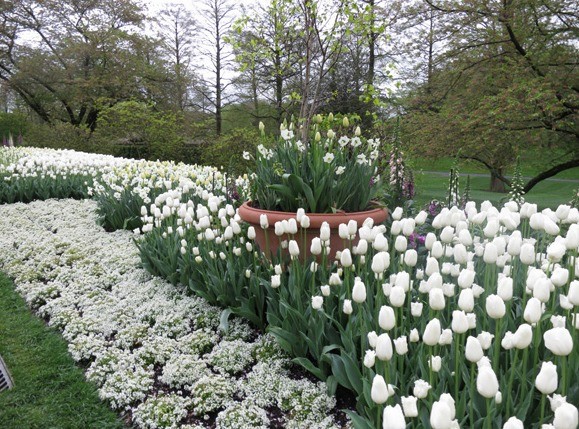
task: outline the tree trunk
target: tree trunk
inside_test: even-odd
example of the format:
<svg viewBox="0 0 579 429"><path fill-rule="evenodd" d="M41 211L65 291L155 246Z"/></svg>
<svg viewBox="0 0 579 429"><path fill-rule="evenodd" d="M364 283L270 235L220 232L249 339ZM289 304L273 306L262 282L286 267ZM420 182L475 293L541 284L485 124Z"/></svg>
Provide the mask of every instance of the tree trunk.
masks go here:
<svg viewBox="0 0 579 429"><path fill-rule="evenodd" d="M496 170L498 171L491 170L490 185L490 191L493 192L501 193L505 193L506 191L505 183L499 178L499 175L503 176L503 170L504 169L500 168Z"/></svg>

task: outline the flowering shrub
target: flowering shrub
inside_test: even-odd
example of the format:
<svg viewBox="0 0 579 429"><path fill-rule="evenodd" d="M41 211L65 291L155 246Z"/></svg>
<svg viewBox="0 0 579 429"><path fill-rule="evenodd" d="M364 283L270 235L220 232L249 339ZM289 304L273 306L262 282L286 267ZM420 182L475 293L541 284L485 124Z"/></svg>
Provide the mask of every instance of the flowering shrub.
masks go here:
<svg viewBox="0 0 579 429"><path fill-rule="evenodd" d="M251 196L261 209L296 212L299 207L313 213L327 213L339 211L354 212L365 210L377 194L379 178L377 171L377 159L379 154L380 140L361 138L360 127L356 128L352 137L345 135L338 136L332 129L336 120L327 118L326 123L329 128L323 137L319 125L324 119L319 115L313 128L314 137L307 141L301 141L294 135L293 124L287 128L282 125L280 142L270 148L260 145L255 156L255 167L251 180ZM344 117L342 126L346 131L349 127L348 118ZM244 157L249 160L251 155L245 152Z"/></svg>

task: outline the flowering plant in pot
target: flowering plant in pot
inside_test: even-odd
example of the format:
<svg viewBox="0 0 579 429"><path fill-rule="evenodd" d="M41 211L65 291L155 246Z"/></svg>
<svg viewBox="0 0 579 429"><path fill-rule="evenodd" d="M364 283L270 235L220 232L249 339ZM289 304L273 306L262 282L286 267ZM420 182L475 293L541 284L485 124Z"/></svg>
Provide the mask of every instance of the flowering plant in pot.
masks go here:
<svg viewBox="0 0 579 429"><path fill-rule="evenodd" d="M284 225L284 230L277 228L278 240L268 240L263 230L279 221L295 218L298 211L305 213L305 218L299 215L300 227L312 229L317 236L324 221L337 233L339 224L346 224L352 219L361 224L367 217L372 217L376 223L386 220L387 212L376 200L380 187L380 176L378 172L379 140L362 138L360 127L350 127L348 118L336 119L331 114L324 118L320 115L316 116L310 140L305 143L295 135L293 124L281 126L279 141L271 147L259 145L255 156L246 152L243 157L255 160L255 168L250 177L251 201L243 204L239 213L242 219L256 225L257 241L266 253L274 253L287 235L294 235L298 232L292 224ZM328 242L332 255L340 243L339 238ZM306 249L310 247L311 239L303 232Z"/></svg>

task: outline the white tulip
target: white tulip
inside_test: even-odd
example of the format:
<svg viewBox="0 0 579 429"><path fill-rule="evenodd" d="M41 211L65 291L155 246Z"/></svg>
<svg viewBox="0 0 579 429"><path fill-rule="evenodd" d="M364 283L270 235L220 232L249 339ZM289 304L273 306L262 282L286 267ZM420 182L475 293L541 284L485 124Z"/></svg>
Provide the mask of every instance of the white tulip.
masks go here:
<svg viewBox="0 0 579 429"><path fill-rule="evenodd" d="M365 284L363 283L359 277L356 277L353 288L352 293L352 297L353 301L360 304L361 303L365 302L367 295Z"/></svg>
<svg viewBox="0 0 579 429"><path fill-rule="evenodd" d="M443 329L441 333L438 344L442 346L446 345L450 345L452 342L453 337L453 333L451 329Z"/></svg>
<svg viewBox="0 0 579 429"><path fill-rule="evenodd" d="M417 329L415 328L413 328L410 332L409 337L409 341L412 343L418 342L420 339L419 333ZM579 317L578 318L579 320Z"/></svg>
<svg viewBox="0 0 579 429"><path fill-rule="evenodd" d="M494 335L489 333L490 332L482 331L477 337L477 339L480 343L483 350L488 350L491 346Z"/></svg>
<svg viewBox="0 0 579 429"><path fill-rule="evenodd" d="M569 291L567 295L567 298L570 303L574 306L579 306L579 280L573 280L570 284Z"/></svg>
<svg viewBox="0 0 579 429"><path fill-rule="evenodd" d="M439 356L431 356L428 363L432 371L436 373L440 371L442 364L442 358Z"/></svg>
<svg viewBox="0 0 579 429"><path fill-rule="evenodd" d="M555 429L576 429L579 425L579 412L576 406L569 403L564 403L555 410L554 413L555 415L553 423Z"/></svg>
<svg viewBox="0 0 579 429"><path fill-rule="evenodd" d="M484 355L484 353L481 345L477 338L469 336L466 343L465 350L465 356L468 361L474 363L478 362Z"/></svg>
<svg viewBox="0 0 579 429"><path fill-rule="evenodd" d="M534 297L529 299L526 305L523 316L524 319L527 323L532 324L537 323L540 319L542 315L543 311L543 306L540 300Z"/></svg>
<svg viewBox="0 0 579 429"><path fill-rule="evenodd" d="M434 310L443 310L445 307L445 298L442 289L436 288L431 288L429 292L429 306Z"/></svg>
<svg viewBox="0 0 579 429"><path fill-rule="evenodd" d="M430 424L432 429L452 429L452 424L451 411L449 405L442 401L435 401L432 405L430 416Z"/></svg>
<svg viewBox="0 0 579 429"><path fill-rule="evenodd" d="M402 336L400 337L393 340L393 341L396 353L399 355L403 355L407 353L408 351L408 341L406 336Z"/></svg>
<svg viewBox="0 0 579 429"><path fill-rule="evenodd" d="M368 368L372 368L375 364L375 362L376 354L374 350L366 350L363 362L364 366Z"/></svg>
<svg viewBox="0 0 579 429"><path fill-rule="evenodd" d="M391 290L389 297L389 298L391 305L398 308L403 306L405 301L406 295L405 291L404 291L403 287L399 286L394 286Z"/></svg>
<svg viewBox="0 0 579 429"><path fill-rule="evenodd" d="M290 254L292 258L296 258L299 256L300 252L298 244L295 240L290 240L289 242L288 249Z"/></svg>
<svg viewBox="0 0 579 429"><path fill-rule="evenodd" d="M414 396L419 399L425 399L428 394L429 389L430 391L431 386L429 383L421 379L419 379L414 382L413 393Z"/></svg>
<svg viewBox="0 0 579 429"><path fill-rule="evenodd" d="M378 404L383 404L388 400L389 396L388 388L384 379L381 375L376 374L373 380L371 390L371 397L374 402Z"/></svg>
<svg viewBox="0 0 579 429"><path fill-rule="evenodd" d="M569 279L569 270L566 269L559 266L553 270L551 277L551 281L555 287L560 287L565 285Z"/></svg>
<svg viewBox="0 0 579 429"><path fill-rule="evenodd" d="M383 333L378 336L376 347L376 357L383 361L388 361L392 358L393 352L393 347L392 342L390 337L387 333Z"/></svg>
<svg viewBox="0 0 579 429"><path fill-rule="evenodd" d="M411 305L411 313L413 317L420 317L422 314L423 308L423 304L420 302L412 302Z"/></svg>
<svg viewBox="0 0 579 429"><path fill-rule="evenodd" d="M353 310L352 304L351 300L347 299L345 299L343 303L343 312L348 315L352 314Z"/></svg>
<svg viewBox="0 0 579 429"><path fill-rule="evenodd" d="M457 280L458 285L463 289L470 288L472 285L474 281L476 275L476 271L468 269L463 269L460 273Z"/></svg>
<svg viewBox="0 0 579 429"><path fill-rule="evenodd" d="M513 279L510 277L503 276L498 278L497 295L504 301L510 301L513 296Z"/></svg>
<svg viewBox="0 0 579 429"><path fill-rule="evenodd" d="M432 318L428 323L425 328L423 336L423 342L428 345L431 346L437 345L441 335L441 328L440 321L436 318Z"/></svg>
<svg viewBox="0 0 579 429"><path fill-rule="evenodd" d="M375 348L376 346L378 337L375 331L372 331L367 334L367 336L369 344L372 348Z"/></svg>
<svg viewBox="0 0 579 429"><path fill-rule="evenodd" d="M493 319L497 319L501 318L505 315L506 311L506 307L504 301L497 295L490 295L486 297L485 307L486 311L489 316Z"/></svg>
<svg viewBox="0 0 579 429"><path fill-rule="evenodd" d="M567 249L563 242L559 241L560 242L556 241L552 243L547 247L547 257L550 262L560 262L564 255Z"/></svg>
<svg viewBox="0 0 579 429"><path fill-rule="evenodd" d="M416 417L418 416L417 402L418 398L414 396L410 396L406 397L404 395L401 399L402 406L404 413L405 416L409 418Z"/></svg>
<svg viewBox="0 0 579 429"><path fill-rule="evenodd" d="M516 331L513 335L512 341L515 348L519 349L523 349L528 348L532 341L532 329L531 325L525 323L518 326Z"/></svg>
<svg viewBox="0 0 579 429"><path fill-rule="evenodd" d="M392 329L396 324L396 320L393 308L385 305L380 308L379 315L379 326L384 330L388 331Z"/></svg>
<svg viewBox="0 0 579 429"><path fill-rule="evenodd" d="M524 429L524 425L522 421L517 418L513 416L508 419L504 424L502 429Z"/></svg>
<svg viewBox="0 0 579 429"><path fill-rule="evenodd" d="M521 247L520 258L521 262L526 265L532 265L535 261L535 249L533 244L529 243L523 243Z"/></svg>
<svg viewBox="0 0 579 429"><path fill-rule="evenodd" d="M406 423L404 414L399 404L397 404L394 406L387 405L384 410L383 415L383 424L382 429L406 429Z"/></svg>
<svg viewBox="0 0 579 429"><path fill-rule="evenodd" d="M321 296L313 296L312 299L312 308L316 310L320 310L322 308L323 304L323 297Z"/></svg>
<svg viewBox="0 0 579 429"><path fill-rule="evenodd" d="M549 330L544 333L543 336L546 348L550 350L554 355L561 356L568 356L572 352L573 348L573 339L570 333L566 328L562 327L557 327Z"/></svg>
<svg viewBox="0 0 579 429"><path fill-rule="evenodd" d="M476 385L478 393L482 396L488 399L494 398L497 393L499 389L499 385L497 377L491 366L483 366L479 367L477 376Z"/></svg>
<svg viewBox="0 0 579 429"><path fill-rule="evenodd" d="M415 219L416 225L423 225L427 219L428 215L428 214L426 211L422 210L416 215Z"/></svg>
<svg viewBox="0 0 579 429"><path fill-rule="evenodd" d="M407 249L404 255L404 264L410 267L412 267L416 266L417 262L418 255L416 250L414 249Z"/></svg>
<svg viewBox="0 0 579 429"><path fill-rule="evenodd" d="M557 390L558 384L558 380L557 369L555 365L551 362L543 362L540 370L536 378L535 383L536 388L543 394L551 394Z"/></svg>
<svg viewBox="0 0 579 429"><path fill-rule="evenodd" d="M452 314L452 320L451 327L454 332L460 334L465 333L469 329L468 322L465 312L458 310L454 310Z"/></svg>
<svg viewBox="0 0 579 429"><path fill-rule="evenodd" d="M406 237L402 235L400 235L396 237L395 244L395 249L400 253L402 253L406 251L408 243Z"/></svg>

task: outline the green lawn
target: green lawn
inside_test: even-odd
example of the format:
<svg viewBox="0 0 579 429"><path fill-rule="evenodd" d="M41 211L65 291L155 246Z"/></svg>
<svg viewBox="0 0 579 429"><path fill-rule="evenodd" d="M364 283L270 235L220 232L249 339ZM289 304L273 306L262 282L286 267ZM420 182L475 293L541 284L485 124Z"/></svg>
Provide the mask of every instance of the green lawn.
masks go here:
<svg viewBox="0 0 579 429"><path fill-rule="evenodd" d="M13 389L0 392L0 428L13 429L79 429L96 428L111 429L125 427L117 415L104 403L99 400L96 387L85 381L82 369L77 367L67 351L67 345L58 332L49 328L29 311L24 301L14 290L14 284L0 272L0 353L7 365L15 382Z"/></svg>
<svg viewBox="0 0 579 429"><path fill-rule="evenodd" d="M439 171L448 172L454 163L454 158L445 157L434 160L426 158L410 158L409 165L415 172L424 171ZM544 170L537 162L538 157L534 157L530 159L530 155L526 155L529 159L521 158L521 167L523 175L527 177L531 177ZM482 173L487 174L490 172L481 164L474 161L460 160L459 165L460 173L465 175L469 173ZM570 179L579 180L579 166L562 172L553 177L559 179ZM514 172L511 170L507 170L505 175L510 176Z"/></svg>
<svg viewBox="0 0 579 429"><path fill-rule="evenodd" d="M568 203L571 199L574 190L579 187L579 180L571 182L543 181L536 185L525 197L527 202L536 203L541 209L548 207L555 208L560 204ZM448 178L448 174L443 175L417 171L415 171L416 189L415 203L417 207L421 207L433 199L444 200L447 194ZM489 177L471 177L471 199L479 203L485 200L489 200L495 204L500 204L502 200L506 198L508 194L489 192ZM463 193L467 177L467 173L461 172L460 179L460 192Z"/></svg>

